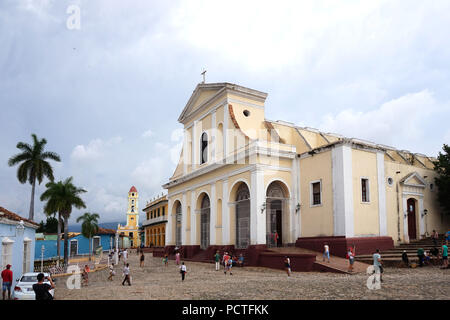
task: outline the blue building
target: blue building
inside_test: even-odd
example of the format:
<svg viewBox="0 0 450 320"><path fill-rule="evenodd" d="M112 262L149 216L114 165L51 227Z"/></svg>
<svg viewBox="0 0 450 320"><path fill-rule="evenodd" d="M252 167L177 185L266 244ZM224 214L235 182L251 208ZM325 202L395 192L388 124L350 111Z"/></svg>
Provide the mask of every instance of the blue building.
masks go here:
<svg viewBox="0 0 450 320"><path fill-rule="evenodd" d="M95 252L96 249L101 246L104 252L115 248L115 238L116 230L99 228L98 232L92 237L92 252ZM89 239L78 233L72 233L69 237L69 256L89 255ZM57 257L57 240L36 240L35 258L36 260L41 259L41 249L44 245L44 260ZM61 239L61 258L64 253L64 241Z"/></svg>
<svg viewBox="0 0 450 320"><path fill-rule="evenodd" d="M1 270L5 269L6 265L10 264L13 275L13 288L15 285L15 280L20 277L23 273L29 272L33 272L34 265L35 238L36 230L39 226L37 223L22 217L0 206L0 262Z"/></svg>

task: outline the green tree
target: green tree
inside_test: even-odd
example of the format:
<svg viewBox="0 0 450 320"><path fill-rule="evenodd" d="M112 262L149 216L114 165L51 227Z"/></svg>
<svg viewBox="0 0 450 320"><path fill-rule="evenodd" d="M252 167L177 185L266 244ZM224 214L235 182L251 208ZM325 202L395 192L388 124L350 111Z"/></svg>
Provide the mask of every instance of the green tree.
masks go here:
<svg viewBox="0 0 450 320"><path fill-rule="evenodd" d="M22 151L22 152L11 157L8 161L9 166L20 164L18 168L17 175L18 180L23 184L28 181L32 186L29 216L29 220L34 220L34 202L36 182L37 180L40 185L46 176L50 181L54 181L53 173L53 169L50 164L45 160L50 159L56 161L61 161L59 155L53 152L44 152L45 143L47 143L46 139L39 140L35 134L32 134L33 141L33 145L23 142L19 142L16 147Z"/></svg>
<svg viewBox="0 0 450 320"><path fill-rule="evenodd" d="M44 230L46 230L44 222L41 220L40 224L39 222L39 227L36 231L36 233L43 233L47 232Z"/></svg>
<svg viewBox="0 0 450 320"><path fill-rule="evenodd" d="M82 232L81 232L83 236L89 239L89 262L91 259L91 254L93 250L92 245L92 237L98 232L99 226L98 228L98 223L99 215L96 213L91 214L87 212L82 215L83 216L78 217L76 221L77 223L81 221L82 221Z"/></svg>
<svg viewBox="0 0 450 320"><path fill-rule="evenodd" d="M52 216L48 217L47 216L45 227L45 232L48 233L57 233L58 227L58 219Z"/></svg>
<svg viewBox="0 0 450 320"><path fill-rule="evenodd" d="M46 183L47 190L41 195L41 201L47 201L44 207L44 212L48 214L58 213L59 217L64 218L64 264L67 269L68 257L68 221L73 207L78 208L76 209L86 208L86 205L80 197L81 194L87 191L77 187L72 183L73 177L69 177L64 181ZM60 232L58 232L58 246L60 241ZM58 257L59 259L59 252Z"/></svg>
<svg viewBox="0 0 450 320"><path fill-rule="evenodd" d="M450 146L444 143L443 148L444 153L439 152L437 159L437 161L433 162L434 166L434 170L438 173L439 176L435 178L435 183L438 189L438 200L444 212L445 213L450 215Z"/></svg>

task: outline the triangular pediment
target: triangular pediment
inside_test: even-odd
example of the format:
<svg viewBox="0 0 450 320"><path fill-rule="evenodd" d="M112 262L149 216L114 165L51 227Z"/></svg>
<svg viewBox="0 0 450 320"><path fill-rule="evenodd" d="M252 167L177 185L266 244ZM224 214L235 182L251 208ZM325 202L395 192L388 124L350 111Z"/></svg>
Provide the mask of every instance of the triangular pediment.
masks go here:
<svg viewBox="0 0 450 320"><path fill-rule="evenodd" d="M179 122L183 122L183 121L207 102L214 98L224 90L227 84L222 83L206 84L202 83L197 85L181 114L178 120Z"/></svg>
<svg viewBox="0 0 450 320"><path fill-rule="evenodd" d="M201 109L225 92L231 92L240 96L258 101L264 102L268 94L256 90L225 82L226 83L201 83L197 85L190 98L183 110L178 119L179 122L183 123L191 116L197 113Z"/></svg>
<svg viewBox="0 0 450 320"><path fill-rule="evenodd" d="M406 176L399 182L403 184L403 185L419 187L425 188L427 184L423 177L421 177L421 175L416 172L412 172Z"/></svg>

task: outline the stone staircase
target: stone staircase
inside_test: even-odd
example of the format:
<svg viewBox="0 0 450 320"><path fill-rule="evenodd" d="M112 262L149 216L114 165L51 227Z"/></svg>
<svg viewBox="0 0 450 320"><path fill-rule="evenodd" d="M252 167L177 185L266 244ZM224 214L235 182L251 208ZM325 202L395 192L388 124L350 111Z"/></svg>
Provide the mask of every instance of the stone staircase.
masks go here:
<svg viewBox="0 0 450 320"><path fill-rule="evenodd" d="M294 254L311 254L316 256L316 259L314 263L314 271L323 272L330 272L346 274L350 274L365 273L369 265L364 262L359 261L355 261L353 267L353 272L348 272L349 263L347 259L341 257L330 255L330 262L326 261L328 260L323 261L323 253L307 249L296 247L282 247L280 248L271 248L268 250L282 253L287 255Z"/></svg>
<svg viewBox="0 0 450 320"><path fill-rule="evenodd" d="M441 237L437 242L437 246L434 245L432 239L430 238L412 241L409 243L402 243L392 249L380 252L384 266L397 267L403 266L402 259L402 255L403 251L406 251L410 263L418 263L417 251L420 247L425 250L430 250L434 247L438 248L441 252L443 238ZM364 262L369 264L373 264L373 257L371 253L366 255L356 255L356 261Z"/></svg>

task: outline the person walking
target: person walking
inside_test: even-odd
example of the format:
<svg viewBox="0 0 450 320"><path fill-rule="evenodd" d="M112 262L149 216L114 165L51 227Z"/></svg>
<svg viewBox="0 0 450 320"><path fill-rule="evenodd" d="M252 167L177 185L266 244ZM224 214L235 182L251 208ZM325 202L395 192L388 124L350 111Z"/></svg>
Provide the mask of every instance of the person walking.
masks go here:
<svg viewBox="0 0 450 320"><path fill-rule="evenodd" d="M354 252L352 248L349 248L347 254L347 255L349 262L348 272L353 272L353 267L355 256L354 257Z"/></svg>
<svg viewBox="0 0 450 320"><path fill-rule="evenodd" d="M49 290L56 288L50 276L46 277L43 273L39 273L37 276L38 283L33 284L32 288L35 293L35 299L38 300L53 300L53 296L50 294ZM50 285L43 281L47 279L50 283Z"/></svg>
<svg viewBox="0 0 450 320"><path fill-rule="evenodd" d="M228 252L225 252L222 259L222 262L224 266L224 273L225 275L228 269L228 260L230 259L230 255L229 257Z"/></svg>
<svg viewBox="0 0 450 320"><path fill-rule="evenodd" d="M288 276L289 278L291 274L291 272L290 259L286 256L285 255L284 262L285 270Z"/></svg>
<svg viewBox="0 0 450 320"><path fill-rule="evenodd" d="M109 281L113 281L113 277L115 274L114 267L114 263L112 263L109 267L109 275L108 279Z"/></svg>
<svg viewBox="0 0 450 320"><path fill-rule="evenodd" d="M12 299L11 298L11 289L13 278L13 273L11 269L10 271L11 265L9 264L7 264L5 269L3 270L1 274L2 282L2 292L3 300L5 300L6 291L8 291L8 300Z"/></svg>
<svg viewBox="0 0 450 320"><path fill-rule="evenodd" d="M163 262L166 267L168 266L168 254L165 254L164 259L163 257Z"/></svg>
<svg viewBox="0 0 450 320"><path fill-rule="evenodd" d="M229 259L227 261L227 269L230 273L230 275L234 275L232 274L233 260L232 256L229 256Z"/></svg>
<svg viewBox="0 0 450 320"><path fill-rule="evenodd" d="M381 256L380 251L379 249L376 249L376 251L373 255L373 264L375 271L375 273L379 273L380 275L380 281L383 282L382 278L383 268L381 260Z"/></svg>
<svg viewBox="0 0 450 320"><path fill-rule="evenodd" d="M144 262L145 258L144 253L145 252L141 251L140 262L140 267L144 267Z"/></svg>
<svg viewBox="0 0 450 320"><path fill-rule="evenodd" d="M180 270L182 282L184 282L185 276L186 272L187 274L187 269L185 264L183 263L185 262L182 262L180 268Z"/></svg>
<svg viewBox="0 0 450 320"><path fill-rule="evenodd" d="M180 263L180 257L181 255L179 251L177 251L175 255L176 263L176 265L179 265Z"/></svg>
<svg viewBox="0 0 450 320"><path fill-rule="evenodd" d="M130 271L129 264L127 263L123 269L124 280L123 280L122 284L124 287L126 281L130 287L131 286Z"/></svg>
<svg viewBox="0 0 450 320"><path fill-rule="evenodd" d="M220 270L220 257L219 250L217 250L214 256L215 264L215 270L218 271Z"/></svg>
<svg viewBox="0 0 450 320"><path fill-rule="evenodd" d="M125 265L127 264L128 252L126 248L122 253L124 265Z"/></svg>
<svg viewBox="0 0 450 320"><path fill-rule="evenodd" d="M88 286L88 274L90 270L88 265L85 265L84 269L83 270L82 275L83 285Z"/></svg>
<svg viewBox="0 0 450 320"><path fill-rule="evenodd" d="M448 247L446 243L447 242L443 242L442 249L442 255L443 265L442 269L444 269L448 268Z"/></svg>
<svg viewBox="0 0 450 320"><path fill-rule="evenodd" d="M329 264L330 262L330 258L329 247L327 243L325 243L324 246L323 260L324 262L326 257L328 261Z"/></svg>

